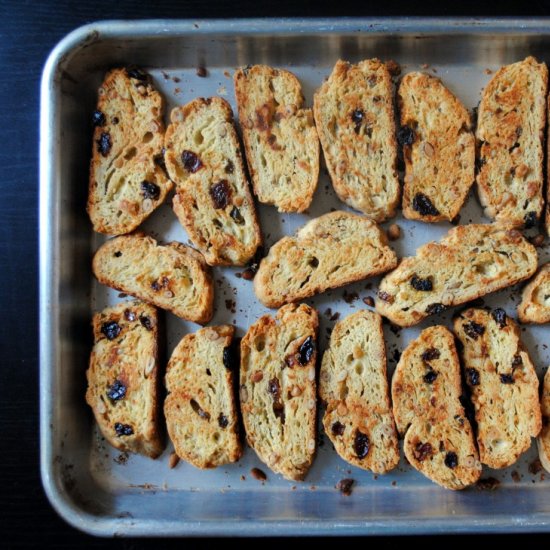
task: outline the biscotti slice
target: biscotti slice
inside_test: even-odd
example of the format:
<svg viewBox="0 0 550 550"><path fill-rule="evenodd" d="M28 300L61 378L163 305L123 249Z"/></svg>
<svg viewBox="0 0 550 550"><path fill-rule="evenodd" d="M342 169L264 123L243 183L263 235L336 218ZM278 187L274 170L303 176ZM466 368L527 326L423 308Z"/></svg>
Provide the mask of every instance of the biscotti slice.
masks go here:
<svg viewBox="0 0 550 550"><path fill-rule="evenodd" d="M126 301L94 315L93 322L94 344L87 373L86 401L91 406L100 429L107 441L117 449L139 453L156 459L164 450L164 434L160 424L158 345L159 338L157 313L154 307L138 301Z"/></svg>
<svg viewBox="0 0 550 550"><path fill-rule="evenodd" d="M274 318L268 315L262 317L251 326L241 342L240 391L240 404L248 442L260 459L274 471L291 480L303 480L313 460L316 448L316 370L318 318L316 311L309 306L292 304L282 307Z"/></svg>
<svg viewBox="0 0 550 550"><path fill-rule="evenodd" d="M386 356L381 317L376 313L363 310L350 315L335 325L331 335L328 349L324 353L321 368L319 394L327 406L323 421L324 428L339 455L350 464L382 474L394 469L399 461L399 453L397 435L391 409L386 369Z"/></svg>
<svg viewBox="0 0 550 550"><path fill-rule="evenodd" d="M537 439L538 450L541 463L547 472L550 472L550 367L546 372L544 379L541 398L542 429Z"/></svg>
<svg viewBox="0 0 550 550"><path fill-rule="evenodd" d="M400 189L397 172L397 147L395 137L395 126L392 81L386 65L377 59L363 61L355 65L339 60L328 79L314 95L314 115L327 166L335 191L343 202L379 222L394 216L400 197Z"/></svg>
<svg viewBox="0 0 550 550"><path fill-rule="evenodd" d="M546 100L548 73L546 65L529 56L525 60L503 67L497 71L485 89L479 106L476 136L478 143L478 170L477 179L479 198L487 216L493 219L510 222L517 226L533 227L543 211L543 136L546 119Z"/></svg>
<svg viewBox="0 0 550 550"><path fill-rule="evenodd" d="M162 154L164 135L163 111L164 105L162 96L155 90L148 75L137 68L118 68L108 72L99 90L97 109L93 115L94 133L87 209L95 231L112 235L129 233L139 226L163 201L173 187L163 167Z"/></svg>
<svg viewBox="0 0 550 550"><path fill-rule="evenodd" d="M198 98L183 106L174 109L171 114L171 123L166 131L165 146L165 160L169 175L177 185L173 203L174 211L187 232L191 241L203 254L209 265L245 265L254 255L262 240L253 201L244 169L237 135L234 127L231 107L224 99L215 97L206 99Z"/></svg>
<svg viewBox="0 0 550 550"><path fill-rule="evenodd" d="M398 140L403 147L405 166L403 201L403 213L406 218L420 220L427 222L449 221L456 217L466 198L469 190L475 179L475 143L470 115L462 104L443 84L440 79L430 75L417 72L413 72L406 75L401 81L398 91L398 101L401 127L398 133Z"/></svg>
<svg viewBox="0 0 550 550"><path fill-rule="evenodd" d="M386 235L373 221L361 216L341 211L337 211L320 216L310 221L298 231L294 237L288 236L284 237L272 246L267 256L261 261L259 269L254 279L254 289L259 300L268 307L278 307L285 303L297 301L321 292L388 271L397 265L396 253L388 246Z"/></svg>
<svg viewBox="0 0 550 550"><path fill-rule="evenodd" d="M234 326L223 325L200 329L195 333L184 336L173 352L167 367L165 382L168 394L164 404L164 410L168 432L178 456L199 468L212 468L239 460L242 452L238 431L238 418L234 395L231 345L234 334Z"/></svg>
<svg viewBox="0 0 550 550"><path fill-rule="evenodd" d="M135 234L111 238L99 248L93 259L93 271L99 282L170 311L179 317L199 323L207 323L213 315L213 303L214 293L213 284L209 269L200 253L193 249L177 242L172 242L166 245L159 245L153 238L140 234Z"/></svg>
<svg viewBox="0 0 550 550"><path fill-rule="evenodd" d="M470 423L462 413L452 416L439 414L435 416L418 417L414 419L405 436L403 448L406 458L413 467L430 479L444 488L455 490L461 490L477 482L481 476L482 468L475 445L474 434Z"/></svg>
<svg viewBox="0 0 550 550"><path fill-rule="evenodd" d="M319 142L311 109L303 109L304 99L299 81L292 72L263 65L255 65L239 69L235 72L234 79L235 91L246 154L255 193L260 202L275 205L280 212L303 212L310 204L317 185L319 169Z"/></svg>
<svg viewBox="0 0 550 550"><path fill-rule="evenodd" d="M539 434L541 427L541 415L538 393L538 378L528 353L520 339L520 331L516 323L506 315L505 311L499 308L492 311L469 308L454 319L454 330L463 345L463 362L465 379L470 389L477 425L477 439L481 461L493 468L503 468L514 464L522 453L530 447L531 439Z"/></svg>
<svg viewBox="0 0 550 550"><path fill-rule="evenodd" d="M377 311L400 326L412 326L431 314L438 314L449 307L461 304L529 278L537 268L537 251L511 224L496 223L492 224L474 224L455 227L439 242L430 242L417 249L416 256L402 259L398 267L381 281L376 306Z"/></svg>
<svg viewBox="0 0 550 550"><path fill-rule="evenodd" d="M518 312L519 320L523 323L537 323L541 324L550 322L550 263L545 263L536 275L526 286L523 292L522 300L518 307Z"/></svg>

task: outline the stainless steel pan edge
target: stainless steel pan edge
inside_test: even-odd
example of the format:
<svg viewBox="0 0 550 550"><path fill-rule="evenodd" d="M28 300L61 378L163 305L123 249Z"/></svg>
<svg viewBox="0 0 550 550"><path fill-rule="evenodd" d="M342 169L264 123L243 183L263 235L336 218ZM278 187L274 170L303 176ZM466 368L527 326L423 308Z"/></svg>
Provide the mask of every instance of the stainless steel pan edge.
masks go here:
<svg viewBox="0 0 550 550"><path fill-rule="evenodd" d="M40 142L40 203L39 207L40 279L40 434L42 483L51 504L64 519L77 528L95 535L171 536L232 535L261 536L286 535L331 535L439 533L545 531L550 530L550 518L547 514L516 515L512 518L474 518L466 525L461 518L430 519L410 517L395 517L387 520L337 521L304 521L300 520L276 521L256 520L244 521L189 521L135 520L86 510L71 497L56 467L56 456L53 444L56 431L61 429L59 422L59 404L55 397L61 374L59 337L60 329L59 289L61 244L59 232L60 196L59 181L60 129L56 123L60 94L58 83L67 59L80 49L104 38L150 38L158 36L176 37L188 34L232 34L259 35L276 31L280 36L304 33L352 33L357 32L380 33L493 33L549 34L550 19L450 19L434 18L364 19L352 18L331 20L317 19L182 21L153 20L149 21L105 21L84 26L74 31L61 41L51 53L44 68L41 87Z"/></svg>

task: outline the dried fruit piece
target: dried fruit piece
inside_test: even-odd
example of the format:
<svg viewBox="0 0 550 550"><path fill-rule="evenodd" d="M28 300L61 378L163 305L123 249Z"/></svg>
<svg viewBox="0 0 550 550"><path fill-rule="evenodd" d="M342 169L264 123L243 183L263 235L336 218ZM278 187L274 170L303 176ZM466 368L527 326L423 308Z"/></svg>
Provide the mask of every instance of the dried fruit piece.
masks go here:
<svg viewBox="0 0 550 550"><path fill-rule="evenodd" d="M94 127L101 127L105 125L106 119L104 113L99 110L95 110L92 116L92 123Z"/></svg>
<svg viewBox="0 0 550 550"><path fill-rule="evenodd" d="M450 452L447 452L444 461L445 465L449 468L452 469L456 468L458 465L458 458L456 453L452 451L448 451Z"/></svg>
<svg viewBox="0 0 550 550"><path fill-rule="evenodd" d="M140 317L140 323L148 330L152 330L153 328L153 324L151 320L148 316L142 315Z"/></svg>
<svg viewBox="0 0 550 550"><path fill-rule="evenodd" d="M117 436L128 436L133 434L134 433L133 429L130 425L117 422L114 426L115 431Z"/></svg>
<svg viewBox="0 0 550 550"><path fill-rule="evenodd" d="M154 200L158 200L160 193L160 187L154 183L144 180L141 184L141 188L142 194L144 198Z"/></svg>
<svg viewBox="0 0 550 550"><path fill-rule="evenodd" d="M484 334L486 328L472 320L471 322L463 324L463 329L467 336L475 340L480 336Z"/></svg>
<svg viewBox="0 0 550 550"><path fill-rule="evenodd" d="M102 132L98 140L96 140L97 148L98 151L103 157L107 157L111 149L112 145L110 134L106 132Z"/></svg>
<svg viewBox="0 0 550 550"><path fill-rule="evenodd" d="M492 316L496 323L498 324L499 328L504 328L506 325L507 315L505 311L501 308L497 308L492 312Z"/></svg>
<svg viewBox="0 0 550 550"><path fill-rule="evenodd" d="M416 139L415 132L411 127L405 125L400 127L397 134L397 138L399 145L403 146L408 145L412 145Z"/></svg>
<svg viewBox="0 0 550 550"><path fill-rule="evenodd" d="M423 361L427 363L431 361L440 357L440 351L435 348L430 348L428 349L422 353L421 357Z"/></svg>
<svg viewBox="0 0 550 550"><path fill-rule="evenodd" d="M117 379L108 389L107 394L108 398L113 401L118 401L124 398L126 394L127 389L124 383Z"/></svg>
<svg viewBox="0 0 550 550"><path fill-rule="evenodd" d="M473 368L467 368L465 372L466 374L466 379L468 384L472 386L477 386L480 382L479 378L480 378L479 372L477 369Z"/></svg>
<svg viewBox="0 0 550 550"><path fill-rule="evenodd" d="M428 305L425 311L426 313L431 314L439 314L445 311L448 307L443 304L439 303L435 303Z"/></svg>
<svg viewBox="0 0 550 550"><path fill-rule="evenodd" d="M413 199L413 209L423 216L431 215L432 216L436 216L441 215L439 211L432 202L425 194L421 193L417 193Z"/></svg>
<svg viewBox="0 0 550 550"><path fill-rule="evenodd" d="M418 442L415 447L413 452L416 459L420 462L424 461L427 458L433 454L433 449L430 443L426 443Z"/></svg>
<svg viewBox="0 0 550 550"><path fill-rule="evenodd" d="M210 195L216 209L225 209L230 202L231 196L231 189L229 185L227 180L221 180L210 187Z"/></svg>
<svg viewBox="0 0 550 550"><path fill-rule="evenodd" d="M356 134L358 134L360 130L364 117L364 112L360 109L355 109L351 114L351 119L355 126L354 130Z"/></svg>
<svg viewBox="0 0 550 550"><path fill-rule="evenodd" d="M365 434L357 430L354 441L354 449L355 453L360 460L366 457L369 451L370 446L370 442L369 437Z"/></svg>
<svg viewBox="0 0 550 550"><path fill-rule="evenodd" d="M500 379L501 383L506 384L514 384L514 378L512 374L500 374Z"/></svg>
<svg viewBox="0 0 550 550"><path fill-rule="evenodd" d="M181 155L181 158L184 168L188 171L192 173L196 173L199 169L203 167L203 165L199 157L193 152L188 150L184 150Z"/></svg>
<svg viewBox="0 0 550 550"><path fill-rule="evenodd" d="M531 228L536 226L538 220L537 219L537 215L535 211L530 211L525 215L524 220L524 227L527 229Z"/></svg>
<svg viewBox="0 0 550 550"><path fill-rule="evenodd" d="M309 335L299 348L298 362L303 366L309 363L312 357L315 350L315 343L311 335L310 337Z"/></svg>
<svg viewBox="0 0 550 550"><path fill-rule="evenodd" d="M231 217L237 224L242 225L246 222L245 221L241 214L239 210L235 205L231 210L230 215Z"/></svg>
<svg viewBox="0 0 550 550"><path fill-rule="evenodd" d="M439 374L435 371L431 370L424 375L423 380L428 384L432 384L436 379L438 375Z"/></svg>
<svg viewBox="0 0 550 550"><path fill-rule="evenodd" d="M218 417L218 424L221 428L225 428L228 426L229 422L227 417L221 413L220 413Z"/></svg>
<svg viewBox="0 0 550 550"><path fill-rule="evenodd" d="M101 332L105 335L108 340L112 340L116 338L120 333L122 329L119 324L115 321L108 321L110 322L103 323L101 328Z"/></svg>
<svg viewBox="0 0 550 550"><path fill-rule="evenodd" d="M415 290L422 291L429 291L433 290L432 278L428 277L424 279L419 277L415 274L411 279L411 285Z"/></svg>
<svg viewBox="0 0 550 550"><path fill-rule="evenodd" d="M333 435L339 436L343 435L344 431L345 431L345 427L341 422L337 421L336 421L331 425L331 430Z"/></svg>
<svg viewBox="0 0 550 550"><path fill-rule="evenodd" d="M233 356L232 351L230 346L228 346L224 348L223 353L223 362L224 366L228 369L232 369L233 365Z"/></svg>

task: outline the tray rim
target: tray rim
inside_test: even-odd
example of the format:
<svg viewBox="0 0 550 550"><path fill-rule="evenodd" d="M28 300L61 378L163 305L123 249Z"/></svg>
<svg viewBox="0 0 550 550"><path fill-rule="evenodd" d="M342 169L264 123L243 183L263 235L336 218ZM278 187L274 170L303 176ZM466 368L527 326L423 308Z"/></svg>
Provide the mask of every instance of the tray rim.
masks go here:
<svg viewBox="0 0 550 550"><path fill-rule="evenodd" d="M305 33L357 33L482 34L493 33L550 34L550 17L485 18L481 17L344 17L340 18L249 18L227 19L182 19L104 20L80 26L61 39L49 55L43 69L40 88L39 159L39 316L40 328L39 341L40 469L43 488L51 505L62 518L72 526L89 534L99 536L246 536L267 537L271 536L384 535L462 533L504 533L550 531L550 516L543 514L518 515L507 517L475 519L466 525L462 518L450 517L414 521L414 517L349 521L301 520L269 521L262 520L217 522L180 520L162 522L160 531L158 520L136 520L129 518L98 516L77 507L54 472L54 458L52 445L54 400L53 395L53 371L58 350L54 337L59 318L56 284L59 275L55 260L58 211L53 156L58 145L55 141L55 116L54 95L61 66L66 58L87 44L103 39L176 37L184 35L229 34L261 35L266 34L293 35Z"/></svg>

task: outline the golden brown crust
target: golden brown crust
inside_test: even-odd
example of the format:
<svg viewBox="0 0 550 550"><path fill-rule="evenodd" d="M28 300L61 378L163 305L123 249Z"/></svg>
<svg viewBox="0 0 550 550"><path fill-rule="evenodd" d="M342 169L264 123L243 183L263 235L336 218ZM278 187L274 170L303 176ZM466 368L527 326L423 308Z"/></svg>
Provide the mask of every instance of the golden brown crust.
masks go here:
<svg viewBox="0 0 550 550"><path fill-rule="evenodd" d="M309 207L317 185L319 169L319 143L311 109L303 109L304 100L299 80L291 72L262 65L255 65L239 69L234 74L234 84L247 160L256 196L260 202L275 205L280 212L302 212Z"/></svg>
<svg viewBox="0 0 550 550"><path fill-rule="evenodd" d="M328 170L335 190L341 200L379 223L394 216L400 197L400 188L396 169L397 151L391 77L385 64L376 59L362 61L356 65L338 60L329 78L314 95L314 115Z"/></svg>
<svg viewBox="0 0 550 550"><path fill-rule="evenodd" d="M523 292L521 303L518 306L518 314L519 320L523 323L539 323L541 324L550 322L550 262L543 265L535 276L526 286Z"/></svg>
<svg viewBox="0 0 550 550"><path fill-rule="evenodd" d="M446 220L450 221L456 217L466 198L469 190L475 179L475 143L470 115L460 101L443 84L437 77L416 72L407 74L401 81L398 92L401 128L398 135L403 135L403 147L405 166L403 201L403 213L406 218L432 222ZM402 134L405 130L410 133L406 136Z"/></svg>
<svg viewBox="0 0 550 550"><path fill-rule="evenodd" d="M532 227L543 213L543 139L546 117L546 100L548 73L546 65L529 56L525 60L503 67L497 71L485 89L479 106L476 136L478 143L478 161L480 168L476 178L480 201L488 217L509 222L517 226Z"/></svg>
<svg viewBox="0 0 550 550"><path fill-rule="evenodd" d="M195 250L180 243L173 242L166 245L160 245L152 238L142 234L134 234L112 238L104 243L95 254L92 265L94 274L101 283L173 312L177 316L199 323L206 323L211 319L213 312L214 289L210 271L201 254Z"/></svg>
<svg viewBox="0 0 550 550"><path fill-rule="evenodd" d="M86 394L86 401L92 408L101 432L109 443L120 450L140 453L156 459L164 450L164 434L160 420L158 342L159 338L157 313L154 307L138 301L126 301L94 315L93 320L94 344L87 373L88 388Z"/></svg>
<svg viewBox="0 0 550 550"><path fill-rule="evenodd" d="M142 70L118 68L108 72L99 90L97 109L94 114L94 127L92 157L90 168L88 204L87 209L95 231L112 235L129 233L139 226L164 201L173 186L162 166L162 151L164 135L163 113L164 99L154 88L149 77Z"/></svg>
<svg viewBox="0 0 550 550"><path fill-rule="evenodd" d="M244 265L251 260L261 242L261 235L255 208L244 169L239 142L233 122L233 114L230 106L222 97L198 98L181 107L175 108L171 114L171 123L166 131L165 144L165 159L168 172L176 184L176 192L173 202L174 211L187 232L191 241L203 253L209 265Z"/></svg>
<svg viewBox="0 0 550 550"><path fill-rule="evenodd" d="M541 463L547 472L550 472L550 369L547 369L544 380L541 396L542 429L537 439L538 452Z"/></svg>

